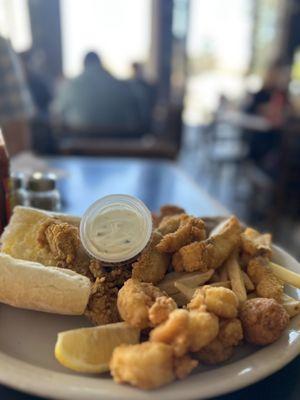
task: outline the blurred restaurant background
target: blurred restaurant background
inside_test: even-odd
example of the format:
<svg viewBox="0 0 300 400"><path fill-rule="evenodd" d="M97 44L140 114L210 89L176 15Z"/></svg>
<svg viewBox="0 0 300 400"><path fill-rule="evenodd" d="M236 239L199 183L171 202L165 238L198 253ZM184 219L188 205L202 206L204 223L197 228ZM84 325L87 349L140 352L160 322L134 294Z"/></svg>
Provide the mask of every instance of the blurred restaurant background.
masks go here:
<svg viewBox="0 0 300 400"><path fill-rule="evenodd" d="M293 255L300 255L300 0L50 0L0 0L0 70L6 67L5 51L15 57L12 65L15 75L9 75L9 82L3 82L0 73L0 124L11 156L16 165L54 155L98 157L137 157L172 160L203 188L244 221L266 231L271 230L277 242L285 246ZM21 85L21 99L15 91L11 95L18 112L5 106L7 86Z"/></svg>

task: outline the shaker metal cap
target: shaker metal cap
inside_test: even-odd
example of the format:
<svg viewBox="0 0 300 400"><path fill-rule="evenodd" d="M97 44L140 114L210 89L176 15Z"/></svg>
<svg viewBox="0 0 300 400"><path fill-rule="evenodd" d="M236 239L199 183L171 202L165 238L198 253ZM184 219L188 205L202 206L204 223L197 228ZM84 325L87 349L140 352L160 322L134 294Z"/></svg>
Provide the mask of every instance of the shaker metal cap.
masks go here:
<svg viewBox="0 0 300 400"><path fill-rule="evenodd" d="M47 173L35 172L29 178L27 184L27 189L31 191L35 191L38 192L54 190L56 186L56 177L55 175L51 173Z"/></svg>

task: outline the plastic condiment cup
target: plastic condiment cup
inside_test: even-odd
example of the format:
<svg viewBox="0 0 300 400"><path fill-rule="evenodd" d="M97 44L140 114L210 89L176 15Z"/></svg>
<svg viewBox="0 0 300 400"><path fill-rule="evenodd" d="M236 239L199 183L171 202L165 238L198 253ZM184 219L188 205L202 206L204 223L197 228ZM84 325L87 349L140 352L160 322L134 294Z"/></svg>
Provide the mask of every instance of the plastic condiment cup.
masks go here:
<svg viewBox="0 0 300 400"><path fill-rule="evenodd" d="M86 211L81 219L80 228L80 235L81 241L86 251L93 257L107 264L114 264L121 263L133 259L147 246L152 234L152 216L150 211L142 201L130 195L116 194L103 197L92 204ZM124 255L124 250L121 255L117 253L113 254L108 254L98 249L95 243L92 239L90 230L94 220L97 217L103 213L114 210L119 210L122 209L127 210L135 213L141 218L142 230L137 240L129 250Z"/></svg>

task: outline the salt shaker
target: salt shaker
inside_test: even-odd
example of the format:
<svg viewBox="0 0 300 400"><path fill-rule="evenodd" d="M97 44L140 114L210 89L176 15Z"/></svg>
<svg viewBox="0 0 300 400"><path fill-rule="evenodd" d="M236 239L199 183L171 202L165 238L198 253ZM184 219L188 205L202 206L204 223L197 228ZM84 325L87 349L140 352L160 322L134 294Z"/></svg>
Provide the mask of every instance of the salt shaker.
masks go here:
<svg viewBox="0 0 300 400"><path fill-rule="evenodd" d="M35 208L38 208L50 211L58 211L60 208L60 195L56 187L56 176L50 173L46 173L36 172L30 176L27 183L27 187L28 205Z"/></svg>
<svg viewBox="0 0 300 400"><path fill-rule="evenodd" d="M10 174L10 179L11 209L15 208L14 207L14 206L19 205L28 206L28 197L27 192L24 187L24 182L25 178L23 173L18 172L14 172Z"/></svg>

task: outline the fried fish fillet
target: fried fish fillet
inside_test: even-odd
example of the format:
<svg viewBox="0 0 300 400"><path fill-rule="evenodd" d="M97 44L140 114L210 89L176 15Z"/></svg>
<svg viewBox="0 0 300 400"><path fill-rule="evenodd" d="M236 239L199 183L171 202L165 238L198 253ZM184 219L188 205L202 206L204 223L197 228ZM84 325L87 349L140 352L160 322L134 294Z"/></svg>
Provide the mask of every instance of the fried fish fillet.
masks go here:
<svg viewBox="0 0 300 400"><path fill-rule="evenodd" d="M241 235L241 240L242 248L245 252L251 256L266 256L270 258L272 254L271 246L272 238L271 234L265 233L267 234L262 234L254 229L248 227Z"/></svg>
<svg viewBox="0 0 300 400"><path fill-rule="evenodd" d="M281 302L284 287L283 283L280 279L276 277L269 266L269 259L266 257L257 257L249 261L247 272L250 278L254 284L256 292L259 297L272 298L279 302Z"/></svg>
<svg viewBox="0 0 300 400"><path fill-rule="evenodd" d="M164 254L160 252L156 249L156 245L159 243L163 236L158 232L154 231L152 239L150 244L141 254L136 262L132 266L132 277L141 281L155 284L161 281L164 277L167 271L170 261L170 257L168 254Z"/></svg>
<svg viewBox="0 0 300 400"><path fill-rule="evenodd" d="M231 252L239 245L240 239L241 227L238 220L234 215L223 222L213 230L210 237L204 241L194 242L181 248L180 250L173 255L172 264L176 272L185 271L190 272L198 270L205 272L209 269L215 269L221 266L223 262L227 259Z"/></svg>

